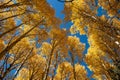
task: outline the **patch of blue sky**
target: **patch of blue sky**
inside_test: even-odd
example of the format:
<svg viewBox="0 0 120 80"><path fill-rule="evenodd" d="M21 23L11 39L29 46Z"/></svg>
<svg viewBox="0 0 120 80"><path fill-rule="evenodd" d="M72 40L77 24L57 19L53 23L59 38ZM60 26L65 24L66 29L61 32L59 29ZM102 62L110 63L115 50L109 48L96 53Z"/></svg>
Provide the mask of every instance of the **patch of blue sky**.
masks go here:
<svg viewBox="0 0 120 80"><path fill-rule="evenodd" d="M64 9L64 3L62 3L56 0L47 0L47 2L51 4L52 7L55 9L55 13L57 14L55 15L57 18L60 18L62 20L64 19L64 14L62 14L62 11ZM66 27L67 25L66 26L64 26L64 23L63 23L60 25L61 28L68 28L68 27ZM70 25L68 24L68 25Z"/></svg>
<svg viewBox="0 0 120 80"><path fill-rule="evenodd" d="M79 37L81 42L85 44L85 47L84 54L88 53L87 52L87 50L89 47L88 39L86 35L81 35L78 33L77 32L76 36Z"/></svg>
<svg viewBox="0 0 120 80"><path fill-rule="evenodd" d="M54 0L47 0L47 2L51 4L51 5L56 11L56 17L61 18L59 19L64 19L64 14L61 14L61 12L64 8L64 4L59 2L60 1Z"/></svg>
<svg viewBox="0 0 120 80"><path fill-rule="evenodd" d="M97 16L99 16L106 15L104 16L108 17L107 11L105 10L101 7L100 6L97 10Z"/></svg>
<svg viewBox="0 0 120 80"><path fill-rule="evenodd" d="M16 26L20 25L22 22L20 19L15 18Z"/></svg>

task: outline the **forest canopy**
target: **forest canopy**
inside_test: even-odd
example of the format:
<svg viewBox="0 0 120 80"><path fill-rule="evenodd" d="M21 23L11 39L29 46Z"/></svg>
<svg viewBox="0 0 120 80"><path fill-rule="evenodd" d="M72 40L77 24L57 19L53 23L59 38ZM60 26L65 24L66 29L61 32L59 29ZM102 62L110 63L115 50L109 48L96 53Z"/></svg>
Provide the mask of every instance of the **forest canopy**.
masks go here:
<svg viewBox="0 0 120 80"><path fill-rule="evenodd" d="M60 18L56 17L56 11L47 0L0 0L0 80L119 80L120 78L120 0L56 0L60 3L64 4L64 8L61 12L64 16L64 21ZM76 34L84 35L88 38L89 47L90 48L86 49L86 44L82 43L80 37L77 37ZM64 23L64 25L70 22L73 25L62 28L60 25ZM88 70L92 71L90 76L90 74ZM86 65L81 64L84 62Z"/></svg>

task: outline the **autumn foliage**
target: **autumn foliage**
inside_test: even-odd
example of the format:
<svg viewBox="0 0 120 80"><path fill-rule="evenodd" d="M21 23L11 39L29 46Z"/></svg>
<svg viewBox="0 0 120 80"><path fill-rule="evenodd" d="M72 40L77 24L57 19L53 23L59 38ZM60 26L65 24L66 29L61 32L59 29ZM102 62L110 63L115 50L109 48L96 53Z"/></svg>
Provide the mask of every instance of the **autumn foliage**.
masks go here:
<svg viewBox="0 0 120 80"><path fill-rule="evenodd" d="M57 0L60 2L64 3L64 9L62 12L65 16L63 21L56 17L55 14L55 9L45 0L0 0L0 80L89 80L93 79L98 80L120 80L120 0ZM87 36L90 47L87 49L87 53L83 53L86 49L86 45L80 41L80 38L72 35L75 35L79 33L81 35ZM61 28L60 25L62 22L66 23L71 22L72 24L69 29L67 28ZM93 73L89 77L88 69ZM82 65L82 62L86 63L86 66ZM100 15L99 13L103 11Z"/></svg>

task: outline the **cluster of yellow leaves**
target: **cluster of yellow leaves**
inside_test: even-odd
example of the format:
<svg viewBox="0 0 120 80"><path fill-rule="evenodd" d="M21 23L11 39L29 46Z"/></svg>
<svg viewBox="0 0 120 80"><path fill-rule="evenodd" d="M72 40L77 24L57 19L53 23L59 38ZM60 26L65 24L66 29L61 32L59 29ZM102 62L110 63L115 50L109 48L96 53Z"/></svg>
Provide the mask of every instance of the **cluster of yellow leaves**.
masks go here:
<svg viewBox="0 0 120 80"><path fill-rule="evenodd" d="M29 27L31 27L32 25L32 27L39 23L40 21L44 19L44 24L42 24L48 27L49 26L54 26L59 25L60 21L60 20L55 17L55 12L53 8L48 4L46 0L30 0L32 1L24 0L16 0L16 3L13 3L13 1L4 0L3 2L4 4L8 2L10 2L6 5L3 5L3 10L2 8L0 16L1 18L0 20L4 21L2 22L7 21L4 23L7 23L7 26L6 24L2 25L4 29L2 31L10 30L11 28L15 27L16 19L18 19L24 24L26 25L24 26L29 25ZM11 7L7 10L8 9L4 10L4 6L6 9L6 6ZM40 26L42 22L37 26ZM31 28L29 28L27 28L29 29ZM14 32L15 34L15 31Z"/></svg>
<svg viewBox="0 0 120 80"><path fill-rule="evenodd" d="M51 52L52 47L51 44L47 43L48 42L43 42L41 48L40 49L41 53L45 55L49 55Z"/></svg>
<svg viewBox="0 0 120 80"><path fill-rule="evenodd" d="M85 0L76 0L71 2L74 3L72 4L77 4L75 5L80 8L83 9L85 8ZM78 10L79 9L75 9L75 7L72 9ZM76 6L74 5L72 5L74 6ZM73 10L73 11L74 11L75 10Z"/></svg>
<svg viewBox="0 0 120 80"><path fill-rule="evenodd" d="M45 57L44 59L41 55L35 54L37 55L32 56L32 59L31 57L25 65L26 68L22 68L19 73L19 74L16 78L16 80L24 80L37 79L35 80L39 79L43 79L42 78L44 74L43 75L44 71L46 62Z"/></svg>
<svg viewBox="0 0 120 80"><path fill-rule="evenodd" d="M68 48L73 55L78 55L76 56L82 57L82 53L84 50L84 46L85 48L84 44L80 43L79 37L78 39L76 36L68 36L68 42L67 40Z"/></svg>
<svg viewBox="0 0 120 80"><path fill-rule="evenodd" d="M30 59L28 62L28 65L27 65L29 69L29 71L31 74L31 76L33 72L35 76L36 77L39 79L42 77L44 70L46 66L45 67L46 63L46 59L41 56L42 55L37 54L35 55L31 58ZM38 78L38 77L39 77L40 78Z"/></svg>
<svg viewBox="0 0 120 80"><path fill-rule="evenodd" d="M94 18L92 11L90 11L90 8L88 4L89 3L91 2L88 0L89 1L85 0L75 0L73 1L72 2L68 4L68 3L65 4L65 8L64 12L66 15L65 19L70 19L73 23L73 24L70 29L70 32L73 34L77 32L80 32L80 34L86 34L85 30L85 26L88 26L88 24L93 24L92 20L90 19L93 18Z"/></svg>
<svg viewBox="0 0 120 80"><path fill-rule="evenodd" d="M50 38L53 40L51 40L51 44L46 42L43 42L41 48L40 47L41 53L48 55L48 53L49 55L52 49L53 47L54 49L54 53L57 53L58 52L64 56L67 56L68 52L68 50L74 55L81 57L82 57L82 53L84 50L84 44L81 43L79 39L80 38L78 38L75 36L68 36L67 38L66 33L66 31L64 30L55 29L51 30L50 34Z"/></svg>
<svg viewBox="0 0 120 80"><path fill-rule="evenodd" d="M68 62L62 62L64 63L59 64L57 69L57 73L55 77L55 80L59 80L64 79L74 80L73 74L74 76L73 70L72 72L73 68L72 65ZM86 76L87 73L84 67L79 64L75 64L75 71L76 77L75 75L76 79L76 80L80 80L78 79L84 80L88 80Z"/></svg>
<svg viewBox="0 0 120 80"><path fill-rule="evenodd" d="M17 45L13 47L10 51L11 54L16 54L16 52L20 51L29 50L33 47L29 45L31 44L30 43L29 38L24 38L16 44Z"/></svg>
<svg viewBox="0 0 120 80"><path fill-rule="evenodd" d="M35 6L35 8L45 14L42 15L46 18L47 22L46 25L48 26L52 26L50 25L54 26L59 25L60 20L55 17L55 12L53 8L51 8L51 6L45 1L47 0L40 0L42 1L36 0L32 0L32 2Z"/></svg>
<svg viewBox="0 0 120 80"><path fill-rule="evenodd" d="M117 36L116 33L115 35L113 31L113 35L110 33L108 32L113 30L111 30L108 28L109 29L105 28L103 28L107 31L105 32L104 33L102 28L102 30L97 30L100 28L96 29L98 28L94 29L95 28L89 28L88 33L89 31L89 38L88 39L91 46L96 46L96 47L104 52L110 56L107 56L112 58L110 59L116 58L116 57L118 53L115 53L114 51L115 47L117 50L119 48L119 44L118 46L119 42L119 38L117 33ZM118 44L115 43L116 40L118 42ZM119 33L119 30L118 31ZM97 34L94 34L95 33Z"/></svg>
<svg viewBox="0 0 120 80"><path fill-rule="evenodd" d="M22 68L19 73L19 75L14 79L17 80L29 80L29 70L25 68Z"/></svg>
<svg viewBox="0 0 120 80"><path fill-rule="evenodd" d="M94 0L79 0L81 1L77 0L73 0L75 1L71 1L73 2L68 4L67 2L65 5L65 10L67 10L63 12L68 16L66 16L67 18L70 17L69 19L73 22L73 24L70 30L72 34L73 33L77 33L75 32L80 31L80 34L85 34L85 26L89 27L93 27L91 28L95 27L95 28L99 26L99 27L101 26L108 25L105 23L109 23L109 19L108 21L105 15L104 15L100 17L97 17L96 15L98 11L97 12L98 7L101 7L95 3L98 3ZM111 7L108 11L109 13L109 10L113 9L114 11L117 10L118 10L119 9L114 9L114 6L117 2L117 6L116 4L117 8L119 4L118 5L117 1L113 0L113 4L112 1L105 0L101 0L97 2L100 4L102 4L106 5L105 7L106 9L106 6L110 6L109 3L110 1L110 3L112 7L112 9ZM115 12L117 12L117 15L114 16L119 16L119 15L118 11ZM68 12L70 13L67 13Z"/></svg>
<svg viewBox="0 0 120 80"><path fill-rule="evenodd" d="M99 50L100 49L95 47L97 46L91 46L88 50L88 54L87 52L85 60L88 65L89 69L94 72L93 76L91 76L99 80L105 79L102 77L103 75L106 76L109 80L110 78L110 77L107 71L107 70L111 68L112 65L109 63L109 58L107 62L107 58L106 56L105 58L105 53L103 51ZM105 59L106 57L106 60L103 59Z"/></svg>
<svg viewBox="0 0 120 80"><path fill-rule="evenodd" d="M91 66L96 65L94 68L95 69L98 70L96 67L99 65L101 66L101 64L96 60L100 59L99 60L101 59L99 58L105 54L101 51L94 47L90 47L88 50L88 54L86 54L86 59L87 63L91 65ZM92 70L93 69L92 66L90 69ZM93 61L90 59L95 59ZM101 69L101 68L100 67L100 69ZM101 70L99 70L99 71L100 71Z"/></svg>
<svg viewBox="0 0 120 80"><path fill-rule="evenodd" d="M118 12L120 8L120 4L119 1L115 0L99 0L99 5L101 6L106 10L107 10L108 15L112 17L112 16L116 16L116 14L119 18L120 16Z"/></svg>
<svg viewBox="0 0 120 80"><path fill-rule="evenodd" d="M4 25L4 31L6 31L13 28L14 26L15 28L16 23L15 25L14 19L10 18L12 19L10 19L6 21L7 25ZM4 14L4 16L6 15L8 14Z"/></svg>
<svg viewBox="0 0 120 80"><path fill-rule="evenodd" d="M65 39L67 31L66 33L66 30L57 28L54 28L50 31L49 36L50 34L50 38L52 38L52 39L57 41L56 44L59 40L59 42L62 41L60 42L64 41L61 39ZM63 33L64 33L64 34L63 35Z"/></svg>
<svg viewBox="0 0 120 80"><path fill-rule="evenodd" d="M72 69L72 67L70 63L68 62L64 62L60 64L59 64L57 69L57 73L55 77L55 80L59 80L64 79L67 77L70 77Z"/></svg>
<svg viewBox="0 0 120 80"><path fill-rule="evenodd" d="M31 43L30 42L28 38L24 38L16 44L17 45L13 47L9 52L9 54L13 55L9 58L9 63L11 63L15 60L14 64L19 63L20 63L26 58L28 54L32 54L27 58L30 58L34 55L36 54L36 49L33 49L32 53L30 53L32 48L33 48L33 45L35 44Z"/></svg>
<svg viewBox="0 0 120 80"><path fill-rule="evenodd" d="M119 29L120 29L120 23L119 19L114 18L112 21L113 21L113 25Z"/></svg>
<svg viewBox="0 0 120 80"><path fill-rule="evenodd" d="M60 53L64 56L67 56L67 50L66 46L67 40L67 31L63 29L55 28L51 30L49 34L51 39L52 39L51 42L52 47L56 49L54 49L54 53L60 52L58 53Z"/></svg>
<svg viewBox="0 0 120 80"><path fill-rule="evenodd" d="M70 63L68 62L64 62L60 64L59 65L57 71L57 73L62 73L62 71L64 75L68 73L72 70L72 67ZM60 75L59 74L59 76L60 76Z"/></svg>
<svg viewBox="0 0 120 80"><path fill-rule="evenodd" d="M31 39L36 39L34 38L38 37L38 42L42 42L40 41L45 40L48 38L48 32L44 29L40 29L38 26L35 28L26 35L28 37ZM24 25L24 28L22 25L21 30L23 30L23 33L25 33L31 29L31 26L29 25Z"/></svg>
<svg viewBox="0 0 120 80"><path fill-rule="evenodd" d="M88 80L87 75L87 70L86 72L85 67L79 64L75 64L75 68L76 78L77 80L81 79L82 80Z"/></svg>
<svg viewBox="0 0 120 80"><path fill-rule="evenodd" d="M99 48L100 42L99 42L101 39L100 36L99 36L100 32L98 32L97 30L91 28L89 28L89 31L90 33L89 33L89 38L88 38L89 43L91 46L95 46L96 48ZM96 34L93 34L94 31ZM101 34L102 34L102 33Z"/></svg>
<svg viewBox="0 0 120 80"><path fill-rule="evenodd" d="M78 32L81 34L85 34L84 26L79 23L81 22L80 19L77 19L72 21L75 23L71 26L70 30L71 34L74 34Z"/></svg>
<svg viewBox="0 0 120 80"><path fill-rule="evenodd" d="M83 27L82 24L79 22L83 21L83 20L82 16L81 18L80 15L78 15L80 11L81 10L85 9L85 1L83 0L75 0L71 3L73 4L71 8L73 9L71 9L72 13L71 19L74 24L73 24L71 28L72 28L71 31L72 32L74 32L75 29L75 32L78 31L81 33L79 34L85 34L85 31L83 29L84 25ZM78 16L78 20L77 18Z"/></svg>
<svg viewBox="0 0 120 80"><path fill-rule="evenodd" d="M65 30L57 29L53 28L55 29L52 29L49 33L50 42L43 42L39 50L40 50L40 51L43 55L50 56L51 53L53 56L53 53L56 54L59 52L61 55L65 56L69 53L66 51L68 51L66 45L67 39L66 35L66 31Z"/></svg>

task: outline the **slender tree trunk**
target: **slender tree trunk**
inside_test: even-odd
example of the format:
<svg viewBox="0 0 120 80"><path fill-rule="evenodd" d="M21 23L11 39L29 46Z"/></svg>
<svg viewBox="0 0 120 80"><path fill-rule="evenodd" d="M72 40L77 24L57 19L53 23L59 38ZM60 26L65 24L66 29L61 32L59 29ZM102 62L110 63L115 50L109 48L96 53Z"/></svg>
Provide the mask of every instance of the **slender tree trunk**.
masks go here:
<svg viewBox="0 0 120 80"><path fill-rule="evenodd" d="M48 74L49 74L49 69L50 69L51 61L52 60L52 55L53 55L54 47L52 47L52 50L51 49L50 58L48 62L48 66L47 66L47 69L43 80L47 80ZM54 45L53 45L54 46Z"/></svg>
<svg viewBox="0 0 120 80"><path fill-rule="evenodd" d="M16 67L12 68L13 67L15 62L16 62L16 58L10 65L4 73L3 72L2 79L4 79L7 74ZM19 59L18 57L17 59ZM18 50L19 50L19 49L18 48ZM18 52L18 51L17 50L17 52ZM16 52L16 54L17 54L17 53Z"/></svg>
<svg viewBox="0 0 120 80"><path fill-rule="evenodd" d="M10 68L6 68L8 69L3 73L2 78L3 80L5 77L8 73L8 71L9 73L13 64L12 64L8 67Z"/></svg>
<svg viewBox="0 0 120 80"><path fill-rule="evenodd" d="M18 28L22 25L24 24L22 22L21 24L15 27L12 27L14 28L7 30L9 31L3 32L1 35L0 33L0 38L4 36L6 34Z"/></svg>
<svg viewBox="0 0 120 80"><path fill-rule="evenodd" d="M23 12L23 13L10 16L6 18L0 20L0 22L8 19L11 18L19 16L25 14L25 12Z"/></svg>
<svg viewBox="0 0 120 80"><path fill-rule="evenodd" d="M17 75L23 66L30 55L32 53L33 49L33 47L31 50L23 61L22 63L15 74L13 78L13 80L14 80Z"/></svg>
<svg viewBox="0 0 120 80"><path fill-rule="evenodd" d="M74 80L76 80L76 76L75 67L74 59L74 55L71 53L72 54L71 57L73 68L73 74Z"/></svg>
<svg viewBox="0 0 120 80"><path fill-rule="evenodd" d="M33 80L33 71L29 79L29 80Z"/></svg>
<svg viewBox="0 0 120 80"><path fill-rule="evenodd" d="M56 71L57 68L58 56L56 53L56 58L55 69ZM51 80L53 80L55 76L55 72L54 70L54 75L53 75Z"/></svg>
<svg viewBox="0 0 120 80"><path fill-rule="evenodd" d="M2 9L14 7L22 6L24 4L20 3L15 3L17 4L6 5L0 6L0 9Z"/></svg>

